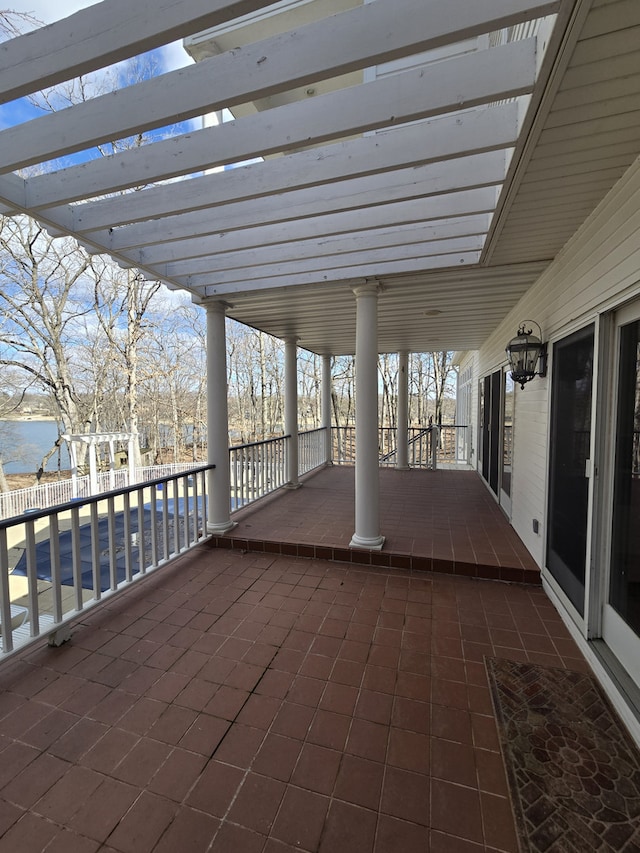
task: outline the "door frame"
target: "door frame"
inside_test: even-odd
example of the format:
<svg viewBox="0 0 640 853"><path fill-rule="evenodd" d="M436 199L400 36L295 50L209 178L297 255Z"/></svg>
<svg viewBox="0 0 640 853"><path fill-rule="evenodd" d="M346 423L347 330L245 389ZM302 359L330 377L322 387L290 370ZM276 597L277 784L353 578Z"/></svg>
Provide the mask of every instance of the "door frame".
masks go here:
<svg viewBox="0 0 640 853"><path fill-rule="evenodd" d="M599 567L592 567L592 593L590 597L588 638L601 638L610 652L640 688L640 665L637 654L627 651L635 643L640 650L640 641L637 635L608 603L612 568L613 526L613 508L615 489L615 473L616 439L618 420L618 385L620 374L620 347L622 327L640 319L640 297L617 307L601 317L601 327L602 351L599 389L599 398L606 404L596 407L603 412L598 425L599 455L601 471L594 497L593 524L593 552L598 558Z"/></svg>

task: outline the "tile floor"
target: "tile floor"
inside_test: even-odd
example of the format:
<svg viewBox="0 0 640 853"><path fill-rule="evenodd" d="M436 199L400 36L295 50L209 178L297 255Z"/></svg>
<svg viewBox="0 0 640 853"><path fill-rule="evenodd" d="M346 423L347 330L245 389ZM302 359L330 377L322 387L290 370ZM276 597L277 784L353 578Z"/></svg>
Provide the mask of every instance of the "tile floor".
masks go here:
<svg viewBox="0 0 640 853"><path fill-rule="evenodd" d="M200 853L312 853L465 853L518 850L484 661L485 654L585 671L587 666L540 587L213 548L204 545L79 620L70 642L57 649L37 646L0 668L0 853Z"/></svg>
<svg viewBox="0 0 640 853"><path fill-rule="evenodd" d="M299 490L281 490L274 495L234 514L238 526L229 534L216 540L218 546L294 556L316 557L384 567L414 569L529 583L541 583L537 565L475 471L450 469L397 471L389 468L380 470L380 532L387 538L381 552L348 549L354 531L355 503L355 469L351 466L335 466L321 469L307 477Z"/></svg>

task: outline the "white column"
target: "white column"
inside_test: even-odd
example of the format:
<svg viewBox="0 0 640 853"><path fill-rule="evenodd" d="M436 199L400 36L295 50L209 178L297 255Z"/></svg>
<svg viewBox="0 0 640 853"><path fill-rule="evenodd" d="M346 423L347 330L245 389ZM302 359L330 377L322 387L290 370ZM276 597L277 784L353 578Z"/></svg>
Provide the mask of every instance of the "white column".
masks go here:
<svg viewBox="0 0 640 853"><path fill-rule="evenodd" d="M322 426L325 430L325 461L327 465L332 465L332 443L331 426L332 420L331 416L332 392L331 356L324 355L322 361Z"/></svg>
<svg viewBox="0 0 640 853"><path fill-rule="evenodd" d="M207 458L208 464L215 464L216 468L208 473L208 513L207 530L214 534L223 534L236 525L230 519L230 476L229 461L227 373L226 361L225 302L213 302L206 305L207 328Z"/></svg>
<svg viewBox="0 0 640 853"><path fill-rule="evenodd" d="M396 468L399 470L406 470L409 468L408 455L408 354L405 350L398 353L399 366L398 375L398 395L396 420L397 424L396 450Z"/></svg>
<svg viewBox="0 0 640 853"><path fill-rule="evenodd" d="M99 490L98 484L96 446L95 440L91 439L88 444L89 462L90 490L90 495L97 495Z"/></svg>
<svg viewBox="0 0 640 853"><path fill-rule="evenodd" d="M385 538L379 533L379 469L378 446L378 395L377 308L378 284L366 283L355 288L356 304L356 452L355 479L355 531L349 546L380 550Z"/></svg>
<svg viewBox="0 0 640 853"><path fill-rule="evenodd" d="M135 439L134 434L130 434L128 440L128 469L129 485L132 486L137 480L137 476L135 454Z"/></svg>
<svg viewBox="0 0 640 853"><path fill-rule="evenodd" d="M290 436L287 455L287 488L300 488L298 477L298 389L297 366L297 337L290 337L285 339L285 377L284 424L285 434Z"/></svg>

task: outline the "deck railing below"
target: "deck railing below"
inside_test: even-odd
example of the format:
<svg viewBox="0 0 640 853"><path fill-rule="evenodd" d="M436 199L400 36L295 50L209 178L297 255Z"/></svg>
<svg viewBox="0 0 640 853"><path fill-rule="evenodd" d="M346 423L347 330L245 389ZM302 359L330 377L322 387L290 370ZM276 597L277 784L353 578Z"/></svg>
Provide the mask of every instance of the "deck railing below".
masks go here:
<svg viewBox="0 0 640 853"><path fill-rule="evenodd" d="M199 467L93 497L81 497L49 509L31 511L18 518L0 521L0 635L2 643L0 657L6 657L21 647L44 636L56 643L64 639L68 624L83 612L134 583L207 538L207 473L216 466Z"/></svg>

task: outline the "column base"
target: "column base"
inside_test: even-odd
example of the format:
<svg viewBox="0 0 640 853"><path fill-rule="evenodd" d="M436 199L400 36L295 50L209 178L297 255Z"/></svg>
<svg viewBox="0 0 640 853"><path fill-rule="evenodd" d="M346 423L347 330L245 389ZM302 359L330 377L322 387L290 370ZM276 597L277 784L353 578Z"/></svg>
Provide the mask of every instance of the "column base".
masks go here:
<svg viewBox="0 0 640 853"><path fill-rule="evenodd" d="M361 537L354 533L349 545L350 548L362 548L372 550L381 550L385 541L385 536L371 537Z"/></svg>
<svg viewBox="0 0 640 853"><path fill-rule="evenodd" d="M237 522L229 521L217 523L211 522L207 522L207 532L214 535L222 535L226 533L237 526Z"/></svg>
<svg viewBox="0 0 640 853"><path fill-rule="evenodd" d="M302 485L300 482L294 483L289 482L285 484L284 488L291 490L295 490L300 488Z"/></svg>
<svg viewBox="0 0 640 853"><path fill-rule="evenodd" d="M395 466L395 470L402 471L407 471L412 470L411 467L412 466L407 465L405 466Z"/></svg>

